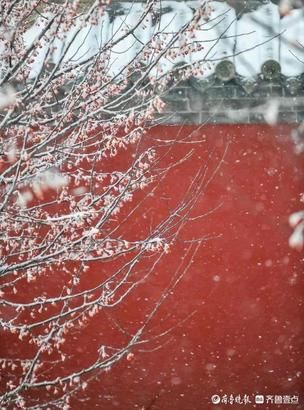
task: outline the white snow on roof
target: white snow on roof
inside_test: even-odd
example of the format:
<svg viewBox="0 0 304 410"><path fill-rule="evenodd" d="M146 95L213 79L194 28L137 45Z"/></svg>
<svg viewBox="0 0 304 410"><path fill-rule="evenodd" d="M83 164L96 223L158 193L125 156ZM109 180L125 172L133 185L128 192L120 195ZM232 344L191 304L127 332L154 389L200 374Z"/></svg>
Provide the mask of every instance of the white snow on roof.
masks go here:
<svg viewBox="0 0 304 410"><path fill-rule="evenodd" d="M167 72L177 63L183 61L188 63L201 62L211 60L214 64L223 59L229 59L234 62L238 74L247 77L252 77L258 74L261 66L264 61L271 59L277 60L281 65L282 73L289 77L304 73L304 9L292 10L286 17L280 18L278 7L270 2L249 13L244 14L237 20L235 10L226 3L214 1L209 3L212 9L209 20L201 18L200 27L196 30L194 40L205 46L202 50L194 52L190 55L177 59L163 58L160 63L162 69ZM134 26L139 20L145 7L144 3L121 3L122 12L115 16L105 13L96 26L82 28L78 25L69 31L64 39L55 39L51 60L55 64L59 61L65 49L77 31L79 31L69 48L68 52L64 58L65 62L76 63L95 55L101 47L108 41L120 38L125 30ZM183 27L193 17L193 11L197 6L196 1L162 1L161 5L164 12L158 22L153 24L152 16L148 15L135 31L134 35L130 35L122 39L111 49L110 64L109 68L112 75L116 75L129 63L156 32L162 31L167 33L167 44L175 33ZM31 68L31 78L37 76L43 63L47 50L47 44L40 51ZM25 42L28 47L37 37L41 29L36 24L25 33ZM205 66L204 76L208 76L214 71L214 65ZM152 74L155 74L156 67Z"/></svg>

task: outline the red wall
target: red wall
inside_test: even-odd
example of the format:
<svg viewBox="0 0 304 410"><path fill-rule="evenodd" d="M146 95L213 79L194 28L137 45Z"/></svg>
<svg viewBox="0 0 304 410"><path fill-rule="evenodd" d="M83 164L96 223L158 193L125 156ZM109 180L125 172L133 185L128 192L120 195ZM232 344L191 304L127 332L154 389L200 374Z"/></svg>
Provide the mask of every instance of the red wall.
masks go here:
<svg viewBox="0 0 304 410"><path fill-rule="evenodd" d="M186 410L225 409L228 405L212 405L209 398L213 394L248 394L253 402L253 394L292 395L303 393L303 254L289 248L287 243L292 230L288 225L288 215L301 208L300 195L303 190L303 158L294 154L289 135L290 128L285 126L273 128L262 125L224 125L198 127L157 126L146 135L146 142L159 144L172 139L178 139L179 143L163 157L162 165L175 161L193 149L190 160L172 169L156 191L155 196L146 198L138 211L123 228L130 237L142 235L170 212L183 196L201 165L206 165L206 185L190 217L206 215L189 222L171 251L153 273L148 281L136 289L123 305L109 317L94 320L83 333L75 331L75 338L69 347L74 356L72 366L80 365L82 360L94 355L96 347L106 333L114 344L121 338L114 329L112 318L118 320L127 332L132 332L144 318L170 281L184 257L184 264L188 263L185 250L194 239L210 236L209 240L203 242L193 259L189 269L166 300L149 328L150 335L156 335L173 326L172 331L144 346L149 352L135 351L130 360L124 359L109 372L103 373L81 394L72 402L72 409L129 410L133 409ZM2 346L1 356L18 349L17 344L12 348L8 339ZM301 405L275 405L274 408L290 409L303 408L303 397ZM91 274L92 281L98 280L98 265ZM243 408L239 404L229 408Z"/></svg>

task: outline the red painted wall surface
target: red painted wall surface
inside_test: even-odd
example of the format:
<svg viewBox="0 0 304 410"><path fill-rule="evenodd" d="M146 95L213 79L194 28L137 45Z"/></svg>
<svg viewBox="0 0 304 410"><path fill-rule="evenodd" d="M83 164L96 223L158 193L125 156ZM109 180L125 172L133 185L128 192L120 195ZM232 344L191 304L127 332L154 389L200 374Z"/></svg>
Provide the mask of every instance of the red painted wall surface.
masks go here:
<svg viewBox="0 0 304 410"><path fill-rule="evenodd" d="M107 333L113 343L119 336L114 330L112 318L122 323L126 331L131 332L144 318L176 272L184 257L185 241L210 236L198 250L187 272L181 279L170 296L166 299L151 326L150 335L156 335L173 327L169 333L145 346L146 352L135 350L130 360L124 359L110 371L99 375L72 403L72 409L129 410L133 409L158 410L193 410L254 408L254 394L287 395L300 395L300 404L264 405L260 408L303 409L304 334L303 327L303 253L288 248L288 239L291 233L287 216L301 208L300 195L303 190L303 157L296 156L289 136L291 127L281 126L273 128L262 125L224 125L198 127L157 126L147 134L147 141L178 139L179 143L164 157L163 162L179 159L191 149L193 153L191 160L173 168L157 190L155 196L147 198L129 223L123 228L130 236L144 234L150 226L165 217L183 196L197 169L203 164L207 167L206 187L199 199L191 216L204 216L189 222L180 239L146 283L136 289L120 308L102 321L93 321L84 332L77 332L69 347L74 360L69 366L79 366L93 355L100 340ZM212 394L249 396L252 404L210 404ZM1 356L14 355L19 347L7 336L2 343ZM99 268L95 266L90 275L92 281L97 280ZM191 139L183 140L191 134Z"/></svg>

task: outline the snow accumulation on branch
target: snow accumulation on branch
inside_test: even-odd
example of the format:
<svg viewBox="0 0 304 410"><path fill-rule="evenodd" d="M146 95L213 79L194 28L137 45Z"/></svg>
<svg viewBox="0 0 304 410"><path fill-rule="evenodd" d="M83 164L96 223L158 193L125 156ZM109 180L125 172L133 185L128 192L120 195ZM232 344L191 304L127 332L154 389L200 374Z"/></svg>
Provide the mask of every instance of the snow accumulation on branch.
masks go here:
<svg viewBox="0 0 304 410"><path fill-rule="evenodd" d="M143 309L136 329L124 332L107 321L108 313L124 305L134 290L146 282L176 243L194 208L208 182L204 165L194 173L192 181L180 199L159 219L151 219L153 204L149 205L170 173L191 159L192 149L176 157L171 155L173 141L146 138L146 133L156 113L162 112L164 105L160 95L175 83L175 64L200 47L190 39L200 23L209 18L210 8L204 1L194 12L189 10L185 21L181 3L176 3L179 8L160 20L160 2L152 0L144 4L126 3L112 13L108 4L96 0L84 9L78 1L51 2L2 0L0 6L0 196L0 260L1 322L2 330L15 348L13 354L1 358L1 365L8 376L1 385L1 407L68 409L72 395L86 389L89 380L124 357L130 358L130 351L141 343L149 343L148 327L165 300L188 269L194 255L204 238L193 238L185 247L185 266L181 263L148 312ZM96 323L106 331L97 340L93 354L79 359L76 350L68 350L90 324ZM199 68L189 66L182 69L185 79ZM142 221L142 230L134 228Z"/></svg>

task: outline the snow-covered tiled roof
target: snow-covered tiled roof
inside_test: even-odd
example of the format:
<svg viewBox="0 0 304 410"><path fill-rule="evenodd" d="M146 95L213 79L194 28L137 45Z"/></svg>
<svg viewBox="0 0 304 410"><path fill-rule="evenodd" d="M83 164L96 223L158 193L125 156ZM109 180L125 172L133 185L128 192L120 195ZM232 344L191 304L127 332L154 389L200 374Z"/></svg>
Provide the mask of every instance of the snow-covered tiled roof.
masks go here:
<svg viewBox="0 0 304 410"><path fill-rule="evenodd" d="M234 63L236 72L241 76L248 77L254 77L260 73L262 64L268 60L274 60L280 63L282 73L286 76L296 76L304 72L304 9L294 9L282 17L279 12L279 6L271 2L261 2L261 6L251 11L241 14L232 6L233 2L229 2L217 1L209 2L210 10L209 20L201 18L200 25L195 32L194 40L204 47L202 50L191 53L183 58L172 60L168 58L163 58L160 63L164 71L170 70L176 63L183 62L191 64L199 61L204 70L200 77L208 77L214 72L216 64L220 61L228 59ZM151 38L155 33L160 31L168 33L168 37L182 28L192 17L194 12L198 6L198 1L167 1L160 1L161 6L158 16L148 15L132 34L122 39L111 49L110 70L112 74L116 74L133 59L138 52ZM97 53L101 46L120 37L124 29L134 26L139 20L145 6L145 2L120 2L116 1L100 19L97 25L83 27L75 37L64 59L67 62L79 62ZM64 41L56 38L51 59L54 64L58 62L64 52L66 43L70 42L79 27L72 28ZM31 77L35 77L40 71L48 46L42 49L32 65ZM26 45L30 45L37 37L39 30L35 24L25 34Z"/></svg>

